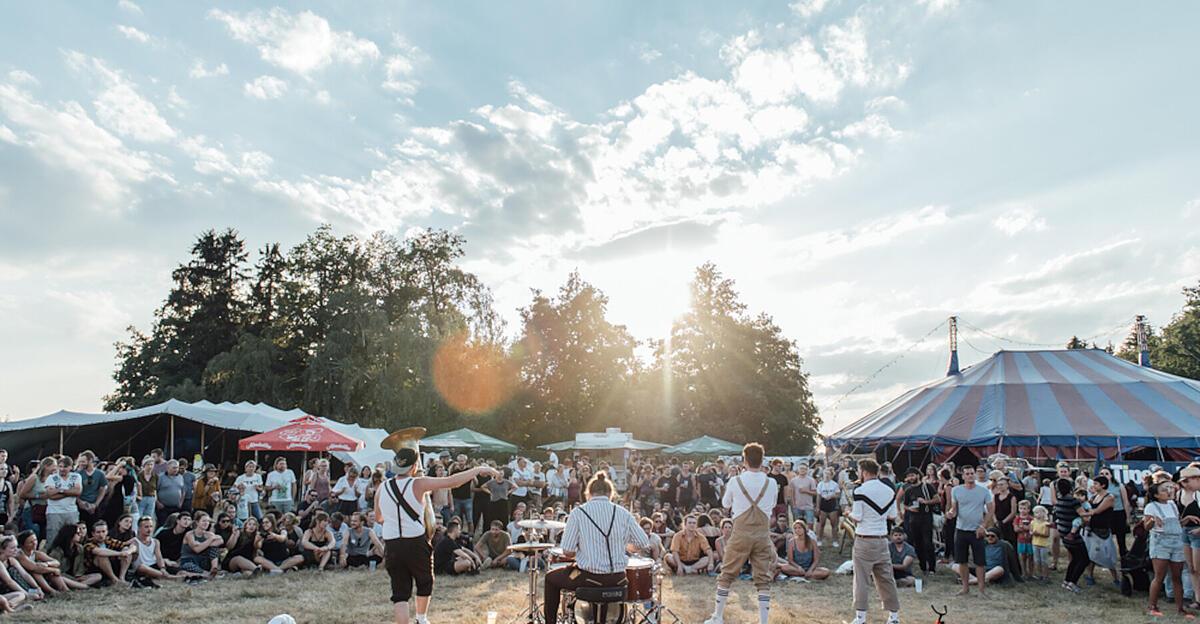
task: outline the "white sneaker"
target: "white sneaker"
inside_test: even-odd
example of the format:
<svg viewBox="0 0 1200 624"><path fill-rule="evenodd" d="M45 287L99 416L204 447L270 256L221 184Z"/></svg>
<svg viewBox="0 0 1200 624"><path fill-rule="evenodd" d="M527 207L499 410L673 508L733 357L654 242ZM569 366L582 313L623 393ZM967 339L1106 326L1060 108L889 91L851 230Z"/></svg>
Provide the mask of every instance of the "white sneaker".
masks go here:
<svg viewBox="0 0 1200 624"><path fill-rule="evenodd" d="M856 615L855 619L851 621L851 623L849 624L866 624L867 622L866 618L863 616L858 616Z"/></svg>
<svg viewBox="0 0 1200 624"><path fill-rule="evenodd" d="M888 620L887 620L886 624L900 624L900 620L898 616L894 617L889 616Z"/></svg>
<svg viewBox="0 0 1200 624"><path fill-rule="evenodd" d="M832 544L832 547L835 548L839 548L840 546L839 542L838 541L834 541Z"/></svg>
<svg viewBox="0 0 1200 624"><path fill-rule="evenodd" d="M724 624L723 616L718 616L714 614L705 620L704 624Z"/></svg>

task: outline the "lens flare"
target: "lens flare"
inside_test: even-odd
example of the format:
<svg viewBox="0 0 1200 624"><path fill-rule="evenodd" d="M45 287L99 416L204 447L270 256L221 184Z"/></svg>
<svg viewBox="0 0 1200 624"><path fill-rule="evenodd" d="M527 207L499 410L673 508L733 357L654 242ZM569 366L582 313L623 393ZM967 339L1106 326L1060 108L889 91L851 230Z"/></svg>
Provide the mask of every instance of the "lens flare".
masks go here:
<svg viewBox="0 0 1200 624"><path fill-rule="evenodd" d="M434 356L432 369L435 388L448 405L461 412L471 414L482 414L490 412L504 404L515 392L518 379L517 367L499 346L472 342L464 331L449 337L440 345Z"/></svg>

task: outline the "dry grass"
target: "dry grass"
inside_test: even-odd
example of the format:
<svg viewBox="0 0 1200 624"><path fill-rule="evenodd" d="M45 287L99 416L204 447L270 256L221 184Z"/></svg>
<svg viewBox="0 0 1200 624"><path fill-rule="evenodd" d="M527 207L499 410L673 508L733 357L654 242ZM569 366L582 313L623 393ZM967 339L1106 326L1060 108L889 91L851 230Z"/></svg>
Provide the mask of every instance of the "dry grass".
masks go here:
<svg viewBox="0 0 1200 624"><path fill-rule="evenodd" d="M300 623L386 623L391 614L386 573L378 572L303 572L253 579L224 579L198 586L169 585L159 590L99 590L51 600L9 620L15 622L108 624L138 622L212 622L222 624L262 624L275 615L288 612ZM1131 624L1147 622L1144 597L1124 598L1110 585L1087 588L1081 596L1068 595L1056 585L1029 584L997 588L987 600L954 598L957 587L947 573L941 573L918 595L911 589L901 590L904 622L933 622L930 603L950 606L945 624L1090 623ZM482 623L488 610L498 611L501 624L507 621L521 609L525 578L515 573L494 571L473 578L439 578L430 619L438 623ZM852 619L850 578L836 577L828 581L814 584L780 583L773 588L772 623L838 623ZM668 604L687 624L702 622L711 610L715 580L704 576L664 582ZM736 583L725 620L732 623L757 622L755 595L749 582ZM875 599L871 605L871 622L884 621Z"/></svg>

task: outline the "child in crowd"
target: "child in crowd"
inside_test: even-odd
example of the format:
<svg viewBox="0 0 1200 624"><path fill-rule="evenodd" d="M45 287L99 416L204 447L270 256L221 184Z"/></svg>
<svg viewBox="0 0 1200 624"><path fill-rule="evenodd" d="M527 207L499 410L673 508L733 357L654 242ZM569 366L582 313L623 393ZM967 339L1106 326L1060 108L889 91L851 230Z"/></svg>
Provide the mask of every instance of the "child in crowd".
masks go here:
<svg viewBox="0 0 1200 624"><path fill-rule="evenodd" d="M1032 551L1032 568L1029 573L1030 577L1042 581L1048 580L1049 554L1051 543L1051 524L1047 508L1038 504L1033 510L1033 519L1030 524L1030 536Z"/></svg>
<svg viewBox="0 0 1200 624"><path fill-rule="evenodd" d="M1030 577L1034 577L1034 569L1031 525L1034 519L1031 512L1031 503L1027 500L1021 500L1018 504L1018 514L1013 520L1013 529L1017 542L1017 552L1022 568L1023 574Z"/></svg>

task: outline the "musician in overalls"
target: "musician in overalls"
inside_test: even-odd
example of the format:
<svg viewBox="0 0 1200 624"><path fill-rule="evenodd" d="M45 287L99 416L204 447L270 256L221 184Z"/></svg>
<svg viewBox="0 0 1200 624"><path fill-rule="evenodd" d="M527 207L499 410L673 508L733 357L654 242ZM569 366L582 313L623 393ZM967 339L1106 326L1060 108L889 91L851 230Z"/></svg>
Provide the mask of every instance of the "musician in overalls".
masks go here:
<svg viewBox="0 0 1200 624"><path fill-rule="evenodd" d="M731 510L733 530L727 544L717 585L716 607L706 624L724 624L723 615L732 584L746 563L750 563L753 581L758 593L759 624L767 624L770 607L770 584L774 577L774 568L777 558L769 533L770 517L776 503L778 484L762 470L764 448L756 442L743 446L743 471L727 483L721 506Z"/></svg>
<svg viewBox="0 0 1200 624"><path fill-rule="evenodd" d="M544 616L546 622L558 622L557 614L563 590L575 590L581 587L613 587L626 585L626 569L628 561L626 547L629 543L644 549L650 542L632 513L610 501L613 491L612 481L604 471L598 471L586 486L587 502L574 508L568 517L561 544L565 556L574 558L574 564L546 573L544 584Z"/></svg>
<svg viewBox="0 0 1200 624"><path fill-rule="evenodd" d="M436 522L429 494L434 490L454 488L470 481L479 475L498 477L496 470L485 465L441 478L417 476L421 466L419 440L426 431L421 426L393 432L381 443L381 447L395 451L394 465L397 474L377 490L374 502L375 517L381 523L385 548L384 565L390 578L395 624L409 624L409 601L416 586L415 621L419 624L428 624L427 616L434 581L431 538Z"/></svg>

